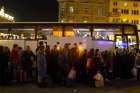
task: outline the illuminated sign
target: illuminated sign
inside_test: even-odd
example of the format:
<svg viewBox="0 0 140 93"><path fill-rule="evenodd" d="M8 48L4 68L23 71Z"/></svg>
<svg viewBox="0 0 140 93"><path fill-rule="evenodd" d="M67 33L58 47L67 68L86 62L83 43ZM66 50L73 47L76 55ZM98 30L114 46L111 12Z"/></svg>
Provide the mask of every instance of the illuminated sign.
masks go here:
<svg viewBox="0 0 140 93"><path fill-rule="evenodd" d="M10 15L5 13L4 8L3 6L0 11L0 17L6 18L7 20L14 21L14 17L10 16Z"/></svg>

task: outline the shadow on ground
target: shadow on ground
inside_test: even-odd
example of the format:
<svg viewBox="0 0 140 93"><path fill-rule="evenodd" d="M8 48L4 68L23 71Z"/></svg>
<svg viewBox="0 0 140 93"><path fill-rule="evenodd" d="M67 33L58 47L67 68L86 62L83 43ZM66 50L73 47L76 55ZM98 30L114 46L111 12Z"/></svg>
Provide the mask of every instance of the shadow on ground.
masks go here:
<svg viewBox="0 0 140 93"><path fill-rule="evenodd" d="M2 87L0 87L0 93L129 93L127 92L136 93L140 93L140 81L134 80L135 79L126 80L121 79L117 80L114 80L106 83L104 88L97 88L89 87L84 85L80 85L76 87L72 88L68 88L60 86L57 86L53 88L37 88L39 87L35 84L16 84L8 86Z"/></svg>
<svg viewBox="0 0 140 93"><path fill-rule="evenodd" d="M109 82L106 82L106 83L105 87L108 88L110 87L113 88L121 89L126 88L138 86L140 86L140 81L139 81L135 79L120 79L116 80L113 80Z"/></svg>

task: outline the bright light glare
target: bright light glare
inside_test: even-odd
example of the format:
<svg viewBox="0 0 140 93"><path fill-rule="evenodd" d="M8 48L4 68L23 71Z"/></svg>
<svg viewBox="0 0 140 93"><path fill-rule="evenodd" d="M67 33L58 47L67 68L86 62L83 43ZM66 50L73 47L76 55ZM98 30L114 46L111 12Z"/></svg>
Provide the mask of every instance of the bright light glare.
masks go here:
<svg viewBox="0 0 140 93"><path fill-rule="evenodd" d="M89 31L89 29L78 28L77 29L73 29L75 32L75 30L78 31L76 30L83 31Z"/></svg>
<svg viewBox="0 0 140 93"><path fill-rule="evenodd" d="M114 29L94 29L94 31L114 31Z"/></svg>
<svg viewBox="0 0 140 93"><path fill-rule="evenodd" d="M58 52L60 49L60 47L58 45L57 48Z"/></svg>
<svg viewBox="0 0 140 93"><path fill-rule="evenodd" d="M78 47L80 52L81 51L83 50L83 47L81 46Z"/></svg>
<svg viewBox="0 0 140 93"><path fill-rule="evenodd" d="M5 13L4 8L1 8L0 12L0 16L6 18L8 20L14 21L14 17L10 16L10 15Z"/></svg>
<svg viewBox="0 0 140 93"><path fill-rule="evenodd" d="M46 29L42 29L43 31L47 31L54 30L52 28L48 28Z"/></svg>

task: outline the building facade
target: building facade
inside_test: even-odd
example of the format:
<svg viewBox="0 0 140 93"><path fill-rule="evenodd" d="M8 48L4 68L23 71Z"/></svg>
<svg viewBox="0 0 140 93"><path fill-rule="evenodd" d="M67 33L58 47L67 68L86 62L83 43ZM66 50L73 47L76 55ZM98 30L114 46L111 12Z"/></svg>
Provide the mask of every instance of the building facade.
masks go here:
<svg viewBox="0 0 140 93"><path fill-rule="evenodd" d="M109 5L109 22L122 23L130 23L135 24L139 27L137 28L140 29L140 1L136 0L110 0Z"/></svg>
<svg viewBox="0 0 140 93"><path fill-rule="evenodd" d="M103 22L120 23L132 23L138 25L138 29L140 29L140 1L136 0L58 0L59 4L59 21L62 22Z"/></svg>
<svg viewBox="0 0 140 93"><path fill-rule="evenodd" d="M62 22L108 22L108 0L58 0L59 4L59 21Z"/></svg>

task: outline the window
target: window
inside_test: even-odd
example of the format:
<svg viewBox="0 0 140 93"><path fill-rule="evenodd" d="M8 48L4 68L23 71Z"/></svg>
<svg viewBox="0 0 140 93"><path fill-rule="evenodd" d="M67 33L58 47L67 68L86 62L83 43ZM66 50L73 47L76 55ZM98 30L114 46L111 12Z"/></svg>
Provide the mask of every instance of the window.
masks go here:
<svg viewBox="0 0 140 93"><path fill-rule="evenodd" d="M124 18L123 20L122 18L122 23L128 23L130 21L128 19Z"/></svg>
<svg viewBox="0 0 140 93"><path fill-rule="evenodd" d="M88 10L85 10L85 13L88 13Z"/></svg>
<svg viewBox="0 0 140 93"><path fill-rule="evenodd" d="M136 24L139 24L139 20L136 20Z"/></svg>
<svg viewBox="0 0 140 93"><path fill-rule="evenodd" d="M103 10L100 6L98 9L98 16L103 16Z"/></svg>
<svg viewBox="0 0 140 93"><path fill-rule="evenodd" d="M114 17L112 21L115 22L116 22L115 19Z"/></svg>
<svg viewBox="0 0 140 93"><path fill-rule="evenodd" d="M70 13L73 13L74 12L74 8L75 7L71 6L69 8Z"/></svg>
<svg viewBox="0 0 140 93"><path fill-rule="evenodd" d="M129 14L129 10L127 8L126 13L127 14Z"/></svg>
<svg viewBox="0 0 140 93"><path fill-rule="evenodd" d="M123 14L129 14L129 10L127 9L122 9L121 12Z"/></svg>
<svg viewBox="0 0 140 93"><path fill-rule="evenodd" d="M126 2L124 2L124 6L128 6L128 3Z"/></svg>
<svg viewBox="0 0 140 93"><path fill-rule="evenodd" d="M116 6L117 6L117 2L113 2L113 5Z"/></svg>
<svg viewBox="0 0 140 93"><path fill-rule="evenodd" d="M113 8L113 13L117 13L118 11L118 9L117 8Z"/></svg>
<svg viewBox="0 0 140 93"><path fill-rule="evenodd" d="M139 15L139 10L132 10L132 14L137 15Z"/></svg>
<svg viewBox="0 0 140 93"><path fill-rule="evenodd" d="M60 12L60 18L62 19L64 17L64 13L65 11L63 7Z"/></svg>
<svg viewBox="0 0 140 93"><path fill-rule="evenodd" d="M126 23L129 23L129 20L126 20Z"/></svg>
<svg viewBox="0 0 140 93"><path fill-rule="evenodd" d="M135 16L137 13L137 11L135 9L134 12Z"/></svg>
<svg viewBox="0 0 140 93"><path fill-rule="evenodd" d="M137 15L139 15L139 10L137 10Z"/></svg>
<svg viewBox="0 0 140 93"><path fill-rule="evenodd" d="M116 21L118 24L120 22L120 18L117 18Z"/></svg>
<svg viewBox="0 0 140 93"><path fill-rule="evenodd" d="M84 10L85 14L86 13L90 12L88 10L90 9L86 8Z"/></svg>
<svg viewBox="0 0 140 93"><path fill-rule="evenodd" d="M133 4L134 7L138 7L138 4L137 3L133 3Z"/></svg>
<svg viewBox="0 0 140 93"><path fill-rule="evenodd" d="M87 27L85 28L74 28L73 31L74 32L74 36L82 37L86 37L91 36L91 34L88 28Z"/></svg>
<svg viewBox="0 0 140 93"><path fill-rule="evenodd" d="M124 12L124 10L122 8L121 11L122 15Z"/></svg>
<svg viewBox="0 0 140 93"><path fill-rule="evenodd" d="M104 28L95 28L93 34L93 39L96 40L114 40L114 35L117 34L121 34L121 33L120 29Z"/></svg>
<svg viewBox="0 0 140 93"><path fill-rule="evenodd" d="M132 22L133 24L133 19Z"/></svg>
<svg viewBox="0 0 140 93"><path fill-rule="evenodd" d="M135 24L139 24L139 20L132 20L132 23Z"/></svg>
<svg viewBox="0 0 140 93"><path fill-rule="evenodd" d="M120 18L113 18L112 22L113 21L115 23L119 23L120 22Z"/></svg>

